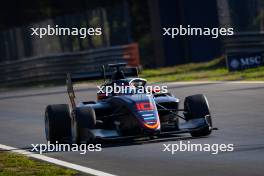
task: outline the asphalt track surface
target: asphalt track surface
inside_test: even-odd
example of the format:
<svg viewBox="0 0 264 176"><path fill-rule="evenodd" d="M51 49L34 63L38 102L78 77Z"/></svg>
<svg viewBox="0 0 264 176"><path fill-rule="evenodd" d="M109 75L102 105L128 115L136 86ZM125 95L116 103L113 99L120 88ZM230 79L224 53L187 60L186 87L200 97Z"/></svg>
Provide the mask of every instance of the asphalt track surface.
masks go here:
<svg viewBox="0 0 264 176"><path fill-rule="evenodd" d="M264 83L209 83L207 84L170 84L169 88L176 96L182 99L186 96L198 93L204 93L207 97L210 104L214 126L218 127L219 131L214 131L211 136L203 138L190 138L189 134L158 139L150 140L144 140L136 143L122 142L121 143L115 142L105 145L101 152L89 152L84 155L80 155L79 152L56 152L46 153L45 155L109 173L119 175L131 176L140 175L147 175L151 176L160 175L194 175L198 176L213 175L241 175L264 175ZM68 101L65 91L65 87L55 87L53 88L43 88L1 92L0 95L0 144L2 144L24 149L31 149L31 144L46 143L44 132L44 122L43 117L46 104L67 103ZM188 140L192 143L211 144L227 144L232 143L235 147L234 152L221 152L216 155L206 152L177 152L173 155L168 152L163 152L163 144L179 144L180 140L187 142ZM95 88L88 88L85 86L78 86L76 94L79 101L95 99Z"/></svg>

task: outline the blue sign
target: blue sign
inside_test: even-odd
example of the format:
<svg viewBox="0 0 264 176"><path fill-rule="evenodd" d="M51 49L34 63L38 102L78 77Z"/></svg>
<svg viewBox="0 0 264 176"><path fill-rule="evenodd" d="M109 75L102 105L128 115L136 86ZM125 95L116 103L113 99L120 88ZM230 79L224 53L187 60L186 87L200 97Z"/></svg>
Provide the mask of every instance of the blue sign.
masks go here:
<svg viewBox="0 0 264 176"><path fill-rule="evenodd" d="M262 66L264 65L264 61L262 53L248 53L246 54L228 55L227 56L227 60L226 60L229 71L234 71L241 70L249 68L253 68L255 67Z"/></svg>

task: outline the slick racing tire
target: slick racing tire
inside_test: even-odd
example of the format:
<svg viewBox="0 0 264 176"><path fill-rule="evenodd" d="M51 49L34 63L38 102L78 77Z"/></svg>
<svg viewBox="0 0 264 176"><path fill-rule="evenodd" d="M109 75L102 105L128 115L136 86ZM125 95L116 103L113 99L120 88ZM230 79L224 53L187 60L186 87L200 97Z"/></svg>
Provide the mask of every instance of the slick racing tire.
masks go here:
<svg viewBox="0 0 264 176"><path fill-rule="evenodd" d="M46 139L51 143L62 142L68 140L70 140L69 139L71 135L71 119L69 113L69 108L67 104L58 104L54 105L49 105L46 107L45 114L45 129Z"/></svg>
<svg viewBox="0 0 264 176"><path fill-rule="evenodd" d="M208 126L201 129L197 131L194 131L190 133L192 137L197 137L206 136L211 134L212 122L210 111L209 107L208 102L205 96L201 94L196 94L198 95L194 95L186 97L184 103L185 114L184 114L187 121L192 119L201 118L206 118L206 120L208 124Z"/></svg>
<svg viewBox="0 0 264 176"><path fill-rule="evenodd" d="M96 124L96 118L94 109L91 107L82 107L80 108L76 108L74 113L71 125L72 141L72 143L80 144L83 143L90 143L94 142L95 138L95 136L91 132L90 130L95 128Z"/></svg>

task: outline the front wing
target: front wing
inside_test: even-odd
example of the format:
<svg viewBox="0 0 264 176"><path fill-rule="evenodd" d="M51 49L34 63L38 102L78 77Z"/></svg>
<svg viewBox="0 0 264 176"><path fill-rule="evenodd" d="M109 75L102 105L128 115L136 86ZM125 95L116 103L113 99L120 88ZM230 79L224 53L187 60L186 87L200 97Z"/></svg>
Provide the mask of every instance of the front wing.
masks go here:
<svg viewBox="0 0 264 176"><path fill-rule="evenodd" d="M179 129L177 130L173 129L168 131L160 131L152 134L148 133L143 133L139 135L129 136L124 136L121 134L116 130L112 130L96 129L90 130L94 135L97 139L115 140L122 139L128 139L144 137L148 137L155 136L160 137L171 134L176 134L189 133L200 130L204 128L211 128L211 130L215 130L218 128L212 128L210 127L205 119L206 118L200 118L198 119L193 119L186 122L182 123L179 124Z"/></svg>

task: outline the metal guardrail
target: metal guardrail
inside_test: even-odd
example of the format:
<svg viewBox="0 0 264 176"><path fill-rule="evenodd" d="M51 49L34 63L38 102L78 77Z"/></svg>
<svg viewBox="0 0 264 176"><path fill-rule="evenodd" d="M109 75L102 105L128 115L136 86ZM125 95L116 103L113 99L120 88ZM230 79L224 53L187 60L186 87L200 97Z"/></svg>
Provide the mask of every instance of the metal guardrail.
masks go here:
<svg viewBox="0 0 264 176"><path fill-rule="evenodd" d="M4 62L0 63L0 86L17 85L29 84L33 83L64 81L66 77L66 73L73 73L77 78L79 74L81 76L84 74L91 78L91 79L97 76L100 71L100 66L104 64L114 63L121 62L127 62L129 66L139 66L139 52L137 43L127 44L129 45L116 46L107 48L90 50L86 51L59 54L47 56L29 58L10 62Z"/></svg>
<svg viewBox="0 0 264 176"><path fill-rule="evenodd" d="M250 33L237 33L231 36L226 37L223 41L226 54L239 53L245 53L260 52L264 52L264 32L258 33L248 32Z"/></svg>
<svg viewBox="0 0 264 176"><path fill-rule="evenodd" d="M264 65L264 33L262 32L256 33L251 32L249 33L236 33L235 35L231 36L225 37L223 41L225 50L226 60L226 64L229 71L243 70L244 69L256 67L263 65Z"/></svg>

